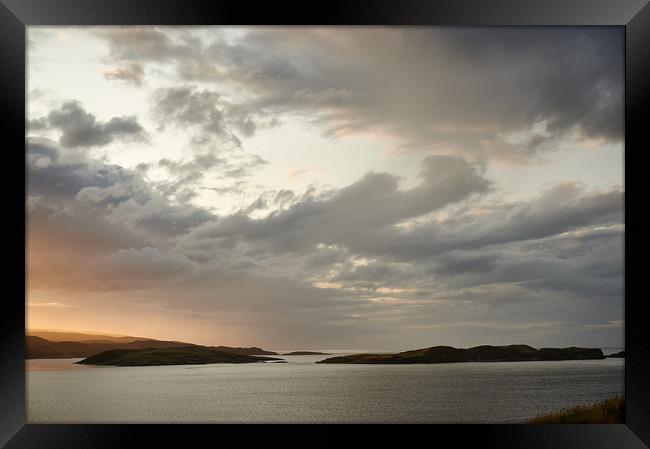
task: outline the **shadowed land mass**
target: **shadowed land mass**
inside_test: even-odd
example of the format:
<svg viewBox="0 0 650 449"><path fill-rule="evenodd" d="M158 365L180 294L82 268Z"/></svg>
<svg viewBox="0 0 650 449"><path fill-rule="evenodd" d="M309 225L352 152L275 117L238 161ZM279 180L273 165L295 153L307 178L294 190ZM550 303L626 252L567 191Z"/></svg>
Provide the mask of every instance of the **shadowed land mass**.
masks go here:
<svg viewBox="0 0 650 449"><path fill-rule="evenodd" d="M72 342L97 343L106 343L110 342L127 343L140 340L151 340L150 338L98 333L69 331L61 330L56 330L26 329L26 336L33 336L53 342L59 342L63 341Z"/></svg>
<svg viewBox="0 0 650 449"><path fill-rule="evenodd" d="M146 366L169 365L208 364L217 363L251 363L282 360L277 358L253 356L222 351L214 347L192 346L183 346L185 347L168 348L124 349L109 350L89 357L76 363L80 364L118 366Z"/></svg>
<svg viewBox="0 0 650 449"><path fill-rule="evenodd" d="M26 335L26 359L45 358L75 358L88 357L106 351L120 349L130 350L134 349L186 347L202 347L187 342L171 341L164 341L147 338L125 337L120 337L105 341L102 336L74 334L88 339L74 341L62 340L55 333L50 333L53 339L58 337L56 341L33 335ZM244 355L279 355L275 352L267 351L257 347L238 347L216 346L214 350ZM70 337L71 333L64 333L62 337Z"/></svg>
<svg viewBox="0 0 650 449"><path fill-rule="evenodd" d="M396 354L357 354L328 358L317 363L381 364L447 363L464 362L493 362L516 361L547 361L570 360L593 360L605 358L601 349L571 347L567 348L548 348L536 349L527 345L492 346L484 345L465 349L461 349L448 346L438 346L403 352Z"/></svg>

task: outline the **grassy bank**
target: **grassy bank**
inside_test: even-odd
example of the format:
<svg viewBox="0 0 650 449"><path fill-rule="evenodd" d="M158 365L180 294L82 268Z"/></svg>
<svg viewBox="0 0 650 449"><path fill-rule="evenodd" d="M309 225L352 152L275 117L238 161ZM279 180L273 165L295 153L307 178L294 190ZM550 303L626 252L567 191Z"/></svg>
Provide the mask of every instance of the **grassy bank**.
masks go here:
<svg viewBox="0 0 650 449"><path fill-rule="evenodd" d="M625 404L624 397L620 396L594 404L585 406L576 406L571 408L535 418L529 421L534 424L616 424L625 422Z"/></svg>

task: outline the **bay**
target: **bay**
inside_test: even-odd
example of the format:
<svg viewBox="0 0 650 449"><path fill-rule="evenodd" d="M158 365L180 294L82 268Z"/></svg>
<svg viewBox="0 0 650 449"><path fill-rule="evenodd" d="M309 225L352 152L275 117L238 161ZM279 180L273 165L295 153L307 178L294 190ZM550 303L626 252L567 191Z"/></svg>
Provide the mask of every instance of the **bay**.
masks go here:
<svg viewBox="0 0 650 449"><path fill-rule="evenodd" d="M27 422L32 423L518 423L539 415L575 405L592 403L624 393L624 359L545 362L515 362L389 365L315 364L327 356L281 356L289 363L225 364L136 367L99 367L73 364L79 359L27 360Z"/></svg>

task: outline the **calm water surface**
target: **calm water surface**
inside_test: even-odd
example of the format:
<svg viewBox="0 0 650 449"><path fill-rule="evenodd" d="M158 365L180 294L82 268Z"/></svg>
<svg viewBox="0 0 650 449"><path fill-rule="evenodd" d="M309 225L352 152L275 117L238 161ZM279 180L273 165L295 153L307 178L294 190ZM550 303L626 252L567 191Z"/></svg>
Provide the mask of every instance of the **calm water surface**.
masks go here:
<svg viewBox="0 0 650 449"><path fill-rule="evenodd" d="M624 393L624 359L611 359L587 361L471 363L406 365L360 365L314 364L328 356L281 356L290 363L228 364L139 367L96 367L73 364L79 359L49 360L30 360L27 364L27 392L28 422L33 423L301 423L313 422L320 423L481 423L522 422L528 418L574 405L591 403Z"/></svg>

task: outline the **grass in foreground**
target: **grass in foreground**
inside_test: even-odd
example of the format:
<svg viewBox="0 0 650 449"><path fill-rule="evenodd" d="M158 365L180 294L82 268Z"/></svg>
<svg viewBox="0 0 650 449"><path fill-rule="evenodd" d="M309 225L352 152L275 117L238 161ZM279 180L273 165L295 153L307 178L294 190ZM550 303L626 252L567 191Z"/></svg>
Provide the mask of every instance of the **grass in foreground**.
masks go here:
<svg viewBox="0 0 650 449"><path fill-rule="evenodd" d="M625 422L625 403L623 395L591 405L585 406L577 406L535 418L529 421L532 424L621 424Z"/></svg>

